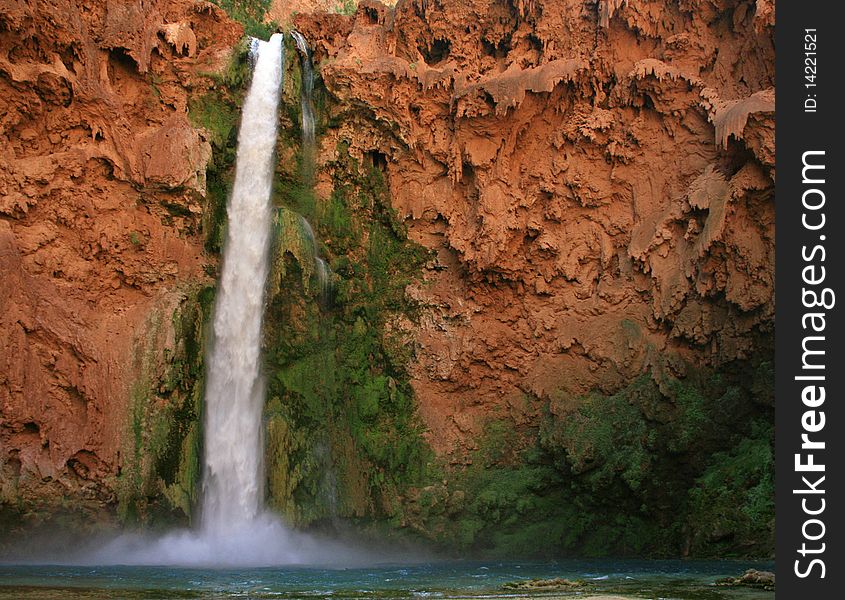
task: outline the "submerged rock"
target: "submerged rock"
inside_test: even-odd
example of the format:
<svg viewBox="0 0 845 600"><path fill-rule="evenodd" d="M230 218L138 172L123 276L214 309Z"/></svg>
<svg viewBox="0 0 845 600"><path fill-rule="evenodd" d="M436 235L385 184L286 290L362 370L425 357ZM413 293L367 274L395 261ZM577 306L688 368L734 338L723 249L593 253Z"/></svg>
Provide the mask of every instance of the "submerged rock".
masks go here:
<svg viewBox="0 0 845 600"><path fill-rule="evenodd" d="M570 580L563 578L553 578L549 579L534 579L523 581L511 582L505 583L502 587L507 590L536 591L583 590L586 586L585 582L578 580Z"/></svg>
<svg viewBox="0 0 845 600"><path fill-rule="evenodd" d="M717 586L737 586L752 587L767 590L775 590L775 573L767 571L761 571L754 569L749 569L742 575L738 577L730 577L718 580L716 583Z"/></svg>

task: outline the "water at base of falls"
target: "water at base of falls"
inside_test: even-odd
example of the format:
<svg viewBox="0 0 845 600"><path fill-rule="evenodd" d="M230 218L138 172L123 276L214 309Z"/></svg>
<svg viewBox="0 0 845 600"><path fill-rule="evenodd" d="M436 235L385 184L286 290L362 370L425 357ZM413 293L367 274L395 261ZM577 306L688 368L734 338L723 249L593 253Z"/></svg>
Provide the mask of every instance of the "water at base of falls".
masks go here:
<svg viewBox="0 0 845 600"><path fill-rule="evenodd" d="M218 600L252 598L331 598L335 600L436 598L445 600L534 598L547 599L562 596L548 591L523 591L508 589L507 585L533 579L546 580L560 578L585 582L581 590L564 593L567 598L656 598L726 600L775 600L774 591L721 587L713 584L720 578L740 575L748 568L772 570L773 562L670 560L659 561L596 559L592 560L496 561L483 562L469 560L397 564L395 555L390 563L363 568L317 569L296 567L217 569L156 567L88 567L0 566L0 599L63 600L72 595L90 600L111 600L115 598L214 598Z"/></svg>
<svg viewBox="0 0 845 600"><path fill-rule="evenodd" d="M226 531L201 530L176 530L162 536L147 534L125 534L111 540L96 551L59 563L90 565L167 565L187 567L263 567L287 565L323 565L340 566L366 563L375 560L374 556L332 540L323 539L290 530L275 516L265 512Z"/></svg>

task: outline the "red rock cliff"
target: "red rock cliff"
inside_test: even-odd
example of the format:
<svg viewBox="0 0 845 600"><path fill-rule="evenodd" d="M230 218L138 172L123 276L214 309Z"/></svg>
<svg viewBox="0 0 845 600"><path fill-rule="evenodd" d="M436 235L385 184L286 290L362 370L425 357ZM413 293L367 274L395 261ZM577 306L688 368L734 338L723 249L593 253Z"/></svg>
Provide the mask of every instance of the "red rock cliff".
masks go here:
<svg viewBox="0 0 845 600"><path fill-rule="evenodd" d="M719 365L768 347L772 332L774 252L774 9L768 0L605 1L561 0L405 0L393 10L375 2L361 2L353 21L317 16L298 16L297 25L315 42L325 84L346 109L344 125L323 140L323 161L331 161L338 139L348 141L354 154L383 164L395 207L416 241L437 252L421 284L411 291L429 309L420 329L413 331L418 353L412 380L432 444L440 452L460 454L471 449L485 419L492 415L530 424L540 405L523 399L553 400L554 410L572 408L568 400L592 389L612 392L644 370L680 374L685 365Z"/></svg>
<svg viewBox="0 0 845 600"><path fill-rule="evenodd" d="M421 282L407 290L426 307L421 326L408 330L416 349L412 382L430 443L441 454L462 461L490 415L530 426L544 402L565 413L577 396L593 389L612 392L645 370L680 374L687 365L718 365L768 349L772 335L774 252L774 9L770 0L400 0L395 9L364 0L354 17L301 13L295 22L310 40L342 124L321 138L321 165L334 160L337 142L347 140L352 154L385 169L393 206L416 241L435 252ZM177 0L118 2L4 0L0 6L0 383L0 499L89 498L93 504L112 501L110 479L119 471L131 387L146 368L138 355L147 344L159 355L175 344L166 316L179 301L184 284L204 280L213 258L204 255L198 231L204 209L204 171L211 152L207 138L186 120L188 96L209 83L197 74L219 69L242 32L213 4ZM330 182L325 169L318 189L328 195Z"/></svg>
<svg viewBox="0 0 845 600"><path fill-rule="evenodd" d="M144 346L154 346L160 362L162 350L175 344L169 318L185 284L208 278L203 269L213 260L204 255L198 230L205 203L205 173L212 149L203 132L193 128L186 117L190 89L209 84L195 75L224 65L242 30L214 5L176 0L152 0L92 2L83 0L27 1L3 0L0 9L0 303L0 499L32 506L69 499L94 504L113 501L113 477L119 472L131 386L141 375Z"/></svg>

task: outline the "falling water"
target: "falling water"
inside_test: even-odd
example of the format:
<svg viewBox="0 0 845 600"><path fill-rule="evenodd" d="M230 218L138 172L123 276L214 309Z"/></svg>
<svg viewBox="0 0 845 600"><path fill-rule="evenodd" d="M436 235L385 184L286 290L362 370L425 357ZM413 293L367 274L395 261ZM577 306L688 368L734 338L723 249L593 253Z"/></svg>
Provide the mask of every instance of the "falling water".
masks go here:
<svg viewBox="0 0 845 600"><path fill-rule="evenodd" d="M302 82L300 96L302 118L301 122L302 134L303 176L307 183L313 179L316 155L315 120L313 98L314 79L313 60L311 51L301 33L291 30L291 35L295 41L298 50L301 56L301 68Z"/></svg>
<svg viewBox="0 0 845 600"><path fill-rule="evenodd" d="M331 296L332 286L332 272L330 267L326 261L318 256L315 259L316 273L320 289L320 299L324 302L328 302Z"/></svg>
<svg viewBox="0 0 845 600"><path fill-rule="evenodd" d="M294 30L291 35L301 56L301 67L302 83L300 96L302 119L301 123L302 137L302 179L307 184L313 184L316 155L315 118L313 100L314 76L312 53L303 35L299 32ZM330 267L326 261L320 257L312 226L305 218L300 216L304 233L314 251L315 272L318 280L321 301L327 302L331 295L333 274Z"/></svg>
<svg viewBox="0 0 845 600"><path fill-rule="evenodd" d="M318 246L313 228L309 221L303 215L298 215L301 230L314 261L314 267L315 273L319 287L319 296L321 301L328 302L331 297L333 281L333 273L330 266L320 255Z"/></svg>
<svg viewBox="0 0 845 600"><path fill-rule="evenodd" d="M330 266L319 254L319 248L312 225L304 216L297 214L300 230L307 246L308 257L313 259L314 271L319 288L319 297L321 301L328 302L331 297L333 286L333 273Z"/></svg>
<svg viewBox="0 0 845 600"><path fill-rule="evenodd" d="M206 401L204 486L201 516L203 529L213 532L230 530L255 519L263 509L261 418L264 400L264 388L260 370L260 342L265 283L268 275L272 212L271 193L274 170L273 161L277 135L277 115L282 76L282 36L275 33L268 42L259 42L252 82L244 103L238 146L234 186L228 205L228 231L223 260L222 273L214 316L212 349L208 361Z"/></svg>
<svg viewBox="0 0 845 600"><path fill-rule="evenodd" d="M317 249L315 235L313 228L308 220L302 215L298 215L302 232L310 248L312 248L315 256L317 255Z"/></svg>

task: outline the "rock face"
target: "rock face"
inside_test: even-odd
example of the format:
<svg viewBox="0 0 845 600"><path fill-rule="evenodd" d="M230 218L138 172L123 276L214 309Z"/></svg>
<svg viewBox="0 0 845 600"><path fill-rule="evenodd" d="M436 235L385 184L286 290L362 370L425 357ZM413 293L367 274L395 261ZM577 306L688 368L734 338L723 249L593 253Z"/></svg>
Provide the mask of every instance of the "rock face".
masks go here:
<svg viewBox="0 0 845 600"><path fill-rule="evenodd" d="M774 12L770 2L711 0L680 2L408 0L391 9L377 2L362 1L353 20L300 14L295 23L315 45L325 87L346 106L342 125L323 139L323 163L333 160L338 140L348 142L351 154L384 170L395 210L408 226L412 238L435 253L422 282L408 291L429 309L415 335L417 354L412 381L431 443L438 453L461 461L491 416L530 426L545 402L564 413L573 409L572 399L594 389L610 394L644 371L683 376L685 365L716 366L767 351L772 338L774 251Z"/></svg>
<svg viewBox="0 0 845 600"><path fill-rule="evenodd" d="M204 254L200 229L206 194L205 171L212 152L204 131L193 128L186 115L191 88L210 85L198 74L219 69L240 37L242 30L214 5L179 0L100 2L57 0L45 2L9 1L0 6L0 326L0 500L30 508L71 499L80 507L114 503L114 480L121 470L131 385L141 376L140 341L148 338L160 363L163 349L174 346L172 326L166 317L160 333L150 336L150 320L156 311L168 314L179 304L184 284L208 279L203 268L213 266L213 258Z"/></svg>
<svg viewBox="0 0 845 600"><path fill-rule="evenodd" d="M268 461L270 504L305 523L327 517L389 517L427 535L455 538L468 549L498 514L512 526L539 511L521 496L546 499L545 511L564 530L556 505L575 515L608 507L579 501L603 495L607 478L634 522L627 536L637 543L642 522L656 536L670 529L651 517L673 513L691 488L708 523L706 543L743 544L725 508L760 499L753 534L769 531L766 483L771 464L766 428L753 421L770 417L769 397L749 383L738 394L717 377L706 400L726 422L710 419L707 444L698 440L700 398L668 386L700 368L756 367L770 357L773 334L774 242L774 8L771 0L401 0L394 6L362 0L353 15L294 12L347 5L329 0L274 2L266 17L292 21L313 46L321 114L316 201L296 178L298 75L289 68L279 147L279 204L315 219L311 243L337 274L336 302L312 302L304 273L299 288L285 287L268 312ZM68 497L82 509L113 508L124 485L135 494L123 510L140 510L158 494L189 515L199 471L203 323L210 311L215 258L203 249L209 235L217 240L225 187L237 110L219 103L221 72L244 31L213 4L188 0L5 1L0 8L0 506L52 510ZM518 450L544 436L552 449L514 481L494 489ZM642 475L661 436L668 440L650 482L682 470L678 485L655 495ZM592 434L614 450L619 429L638 450L597 467ZM734 496L722 496L719 475L751 454L755 462ZM682 530L694 519L681 514L669 542L674 553L701 535ZM520 528L525 548L536 550L536 532L548 533L547 522ZM603 399L592 413L579 413L590 392ZM435 460L418 443L418 415ZM474 480L462 488L459 479L474 468ZM591 521L582 530L607 538ZM318 492L324 509L307 510ZM300 403L302 423L290 417ZM736 442L760 431L750 445Z"/></svg>
<svg viewBox="0 0 845 600"><path fill-rule="evenodd" d="M775 575L773 572L750 569L743 574L737 577L730 577L718 580L715 585L722 586L739 586L757 588L772 591L775 589Z"/></svg>

